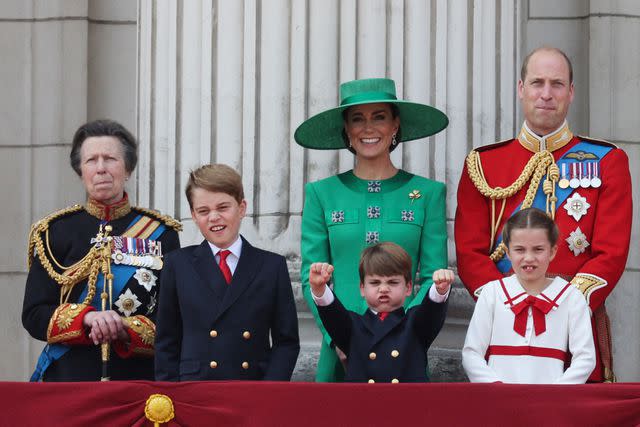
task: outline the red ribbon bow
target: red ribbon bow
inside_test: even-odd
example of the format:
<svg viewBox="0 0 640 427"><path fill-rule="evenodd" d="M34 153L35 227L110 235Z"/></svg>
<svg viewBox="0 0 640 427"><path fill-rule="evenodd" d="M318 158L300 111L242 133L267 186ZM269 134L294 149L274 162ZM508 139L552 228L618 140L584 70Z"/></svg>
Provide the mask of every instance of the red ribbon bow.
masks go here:
<svg viewBox="0 0 640 427"><path fill-rule="evenodd" d="M552 303L530 295L519 303L511 307L511 310L515 313L514 328L513 326L515 332L524 337L526 332L528 308L531 307L532 309L534 328L536 336L546 331L546 325L545 316L553 307Z"/></svg>

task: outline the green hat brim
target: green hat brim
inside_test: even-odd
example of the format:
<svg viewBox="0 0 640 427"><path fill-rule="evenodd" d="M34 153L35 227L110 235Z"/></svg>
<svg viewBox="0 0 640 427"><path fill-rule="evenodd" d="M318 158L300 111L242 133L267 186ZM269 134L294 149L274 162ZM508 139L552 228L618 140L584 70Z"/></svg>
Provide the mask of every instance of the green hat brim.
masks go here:
<svg viewBox="0 0 640 427"><path fill-rule="evenodd" d="M400 142L408 141L427 137L436 134L446 128L449 122L448 117L441 111L436 108L427 105L400 100L385 100L371 100L343 105L320 113L309 118L298 127L294 134L295 141L300 145L307 148L328 150L346 148L342 135L344 127L343 111L351 106L375 103L388 103L396 105L399 111L400 119Z"/></svg>

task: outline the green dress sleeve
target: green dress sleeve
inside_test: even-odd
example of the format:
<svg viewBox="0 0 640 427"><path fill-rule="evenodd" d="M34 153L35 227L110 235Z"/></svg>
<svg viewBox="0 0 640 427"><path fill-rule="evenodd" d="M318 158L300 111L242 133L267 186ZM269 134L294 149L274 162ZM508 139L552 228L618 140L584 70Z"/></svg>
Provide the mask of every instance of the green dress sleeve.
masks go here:
<svg viewBox="0 0 640 427"><path fill-rule="evenodd" d="M409 308L418 305L422 302L433 282L432 277L434 271L441 268L447 268L448 264L447 239L446 216L446 188L443 183L431 181L433 185L431 190L426 192L429 198L425 202L425 218L420 241L420 252L418 257L419 261L420 279L419 279L421 287L409 305Z"/></svg>
<svg viewBox="0 0 640 427"><path fill-rule="evenodd" d="M310 265L315 262L331 262L330 253L328 230L325 222L324 211L312 182L305 185L305 201L302 215L301 238L301 284L303 295L326 342L331 344L331 338L324 327L318 313L317 308L311 294L309 283L309 273Z"/></svg>

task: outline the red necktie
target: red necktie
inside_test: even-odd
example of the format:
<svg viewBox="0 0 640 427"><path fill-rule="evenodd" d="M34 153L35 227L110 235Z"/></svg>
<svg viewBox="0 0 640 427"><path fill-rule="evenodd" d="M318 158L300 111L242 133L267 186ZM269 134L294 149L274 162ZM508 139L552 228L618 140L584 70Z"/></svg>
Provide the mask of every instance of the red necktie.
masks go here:
<svg viewBox="0 0 640 427"><path fill-rule="evenodd" d="M380 312L379 311L378 316L380 320L380 321L384 321L387 316L388 316L389 312Z"/></svg>
<svg viewBox="0 0 640 427"><path fill-rule="evenodd" d="M231 252L228 250L222 250L218 252L220 259L219 266L222 273L228 285L229 284L231 283L232 275L231 271L226 261L226 260L228 256Z"/></svg>
<svg viewBox="0 0 640 427"><path fill-rule="evenodd" d="M514 326L514 331L524 337L526 332L527 317L528 313L528 308L532 306L532 311L535 334L536 336L546 331L546 325L545 316L552 308L552 303L543 300L530 295L525 299L511 308L515 315Z"/></svg>

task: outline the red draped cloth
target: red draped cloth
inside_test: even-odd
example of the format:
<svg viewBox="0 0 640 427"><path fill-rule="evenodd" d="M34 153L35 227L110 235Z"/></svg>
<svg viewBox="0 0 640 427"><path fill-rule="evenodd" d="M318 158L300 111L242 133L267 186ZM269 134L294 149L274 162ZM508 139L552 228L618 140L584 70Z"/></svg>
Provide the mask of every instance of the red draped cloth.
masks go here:
<svg viewBox="0 0 640 427"><path fill-rule="evenodd" d="M165 394L173 402L175 418L164 426L336 426L417 425L477 426L481 425L504 426L632 426L640 424L640 383L598 384L567 386L451 383L413 384L340 384L245 382L196 382L174 383L135 381L129 382L81 383L34 383L0 382L0 425L33 426L153 426L145 416L145 403L151 394Z"/></svg>

